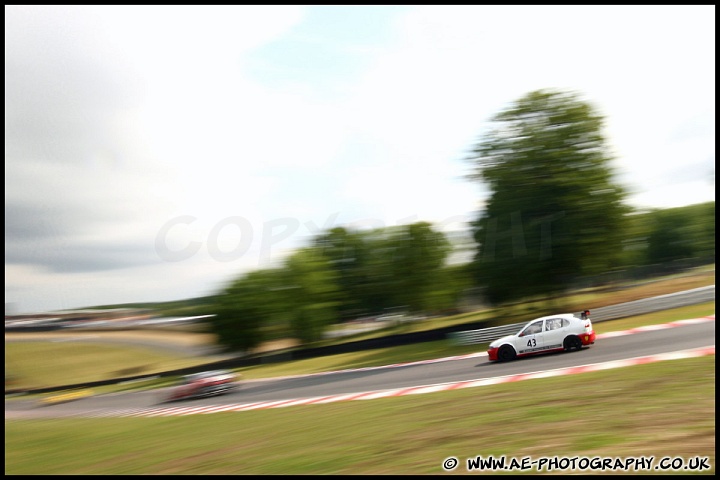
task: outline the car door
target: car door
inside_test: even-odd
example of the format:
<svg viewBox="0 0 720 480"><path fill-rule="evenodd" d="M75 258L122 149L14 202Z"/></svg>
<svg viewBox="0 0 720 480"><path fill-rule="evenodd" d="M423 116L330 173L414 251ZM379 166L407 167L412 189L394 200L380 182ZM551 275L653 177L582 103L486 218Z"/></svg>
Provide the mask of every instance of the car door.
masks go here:
<svg viewBox="0 0 720 480"><path fill-rule="evenodd" d="M544 343L543 336L543 328L544 320L540 319L529 323L518 335L516 339L516 349L519 355L533 353L543 350Z"/></svg>
<svg viewBox="0 0 720 480"><path fill-rule="evenodd" d="M567 328L569 324L568 320L560 317L550 318L545 320L545 329L543 335L544 347L547 349L558 349L563 347L563 341L567 333Z"/></svg>

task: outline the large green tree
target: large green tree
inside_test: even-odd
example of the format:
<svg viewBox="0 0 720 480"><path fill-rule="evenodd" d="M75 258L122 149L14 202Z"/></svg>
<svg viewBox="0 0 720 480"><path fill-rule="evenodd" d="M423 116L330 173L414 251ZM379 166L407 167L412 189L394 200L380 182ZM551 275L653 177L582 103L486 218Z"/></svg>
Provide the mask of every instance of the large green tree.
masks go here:
<svg viewBox="0 0 720 480"><path fill-rule="evenodd" d="M443 281L444 265L451 250L451 245L443 233L433 229L431 224L423 221L390 229L387 241L387 250L388 256L386 260L390 268L393 285L392 291L397 304L404 306L411 312L426 312L437 308L436 302L439 298L437 292L442 291L445 286Z"/></svg>
<svg viewBox="0 0 720 480"><path fill-rule="evenodd" d="M313 248L327 258L330 266L335 271L338 288L337 299L338 303L338 311L341 320L348 320L369 314L371 309L366 300L365 295L372 280L368 276L368 266L372 253L370 242L362 232L353 232L344 227L336 227L317 236L313 242Z"/></svg>
<svg viewBox="0 0 720 480"><path fill-rule="evenodd" d="M646 264L659 264L694 258L700 258L714 261L714 220L715 214L714 202L653 211L650 215L651 230L647 240L648 241Z"/></svg>
<svg viewBox="0 0 720 480"><path fill-rule="evenodd" d="M576 93L551 90L541 90L528 93L492 119L492 128L473 148L470 158L475 167L472 179L484 183L491 191L485 207L473 224L477 250L473 265L477 281L485 287L489 300L496 303L534 296L551 296L566 289L580 276L600 273L616 267L621 250L622 225L629 208L623 204L625 192L614 180L611 166L612 156L603 134L603 117Z"/></svg>
<svg viewBox="0 0 720 480"><path fill-rule="evenodd" d="M218 342L232 349L237 349L248 351L257 346L266 339L263 328L272 323L277 315L284 310L282 303L283 297L277 293L283 271L279 269L269 269L251 272L234 281L221 292L216 298L216 314L211 323L211 329L218 337Z"/></svg>
<svg viewBox="0 0 720 480"><path fill-rule="evenodd" d="M282 294L289 302L290 324L294 337L305 343L321 340L326 329L337 320L338 292L335 273L326 257L315 249L309 248L299 250L286 260L284 268L287 287Z"/></svg>
<svg viewBox="0 0 720 480"><path fill-rule="evenodd" d="M291 255L281 267L253 271L234 281L215 298L217 314L211 322L211 330L217 334L220 343L234 349L250 350L266 340L291 336L305 343L316 341L322 338L325 329L337 319L337 289L335 273L326 258L314 249L300 249Z"/></svg>
<svg viewBox="0 0 720 480"><path fill-rule="evenodd" d="M456 293L451 290L453 283L449 281L444 264L451 250L451 245L442 232L436 231L429 222L417 222L413 224L381 228L364 232L352 232L340 226L316 238L314 245L328 259L337 275L340 290L339 297L345 318L354 318L353 316L377 314L390 310L408 310L414 312L423 312L448 307Z"/></svg>

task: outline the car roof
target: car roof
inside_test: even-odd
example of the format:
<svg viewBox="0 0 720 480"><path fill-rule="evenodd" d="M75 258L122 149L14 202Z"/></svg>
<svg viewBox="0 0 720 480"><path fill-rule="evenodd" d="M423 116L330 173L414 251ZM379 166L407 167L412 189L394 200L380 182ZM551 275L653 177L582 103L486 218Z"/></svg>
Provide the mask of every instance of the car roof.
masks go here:
<svg viewBox="0 0 720 480"><path fill-rule="evenodd" d="M537 318L534 319L527 322L528 324L534 322L541 320L556 318L564 318L580 320L578 317L571 313L560 313L562 314L549 315Z"/></svg>

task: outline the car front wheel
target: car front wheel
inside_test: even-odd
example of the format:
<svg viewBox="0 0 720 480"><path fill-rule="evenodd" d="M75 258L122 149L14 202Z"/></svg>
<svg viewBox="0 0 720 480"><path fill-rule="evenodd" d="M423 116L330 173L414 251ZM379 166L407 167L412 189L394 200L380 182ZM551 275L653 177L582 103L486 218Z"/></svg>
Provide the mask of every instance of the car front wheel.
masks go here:
<svg viewBox="0 0 720 480"><path fill-rule="evenodd" d="M566 351L581 350L583 346L580 338L576 336L570 336L565 339L564 343L564 347Z"/></svg>
<svg viewBox="0 0 720 480"><path fill-rule="evenodd" d="M499 349L498 354L498 360L502 362L512 361L516 358L516 354L513 348L508 345L504 345Z"/></svg>

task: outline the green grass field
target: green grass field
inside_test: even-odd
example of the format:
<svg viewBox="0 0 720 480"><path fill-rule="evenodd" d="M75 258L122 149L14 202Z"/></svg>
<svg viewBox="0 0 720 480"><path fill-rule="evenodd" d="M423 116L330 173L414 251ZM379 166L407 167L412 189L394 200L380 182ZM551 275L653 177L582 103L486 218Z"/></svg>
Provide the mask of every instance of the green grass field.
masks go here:
<svg viewBox="0 0 720 480"><path fill-rule="evenodd" d="M442 463L447 457L457 457L460 463L454 473L467 473L467 460L479 455L511 458L572 457L620 458L653 456L657 462L664 456L688 460L705 456L712 468L704 471L649 471L636 473L715 473L715 357L711 356L614 369L606 371L395 398L289 407L276 409L177 417L28 420L5 420L5 474L286 474L443 474ZM255 367L241 372L249 378L385 364L453 355L479 350L481 346L456 346L446 342L427 344ZM594 325L599 333L714 314L714 302ZM575 473L635 473L605 470ZM528 470L496 473L535 473Z"/></svg>

